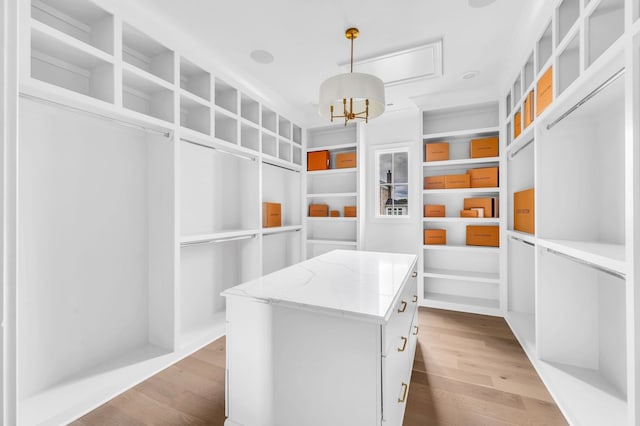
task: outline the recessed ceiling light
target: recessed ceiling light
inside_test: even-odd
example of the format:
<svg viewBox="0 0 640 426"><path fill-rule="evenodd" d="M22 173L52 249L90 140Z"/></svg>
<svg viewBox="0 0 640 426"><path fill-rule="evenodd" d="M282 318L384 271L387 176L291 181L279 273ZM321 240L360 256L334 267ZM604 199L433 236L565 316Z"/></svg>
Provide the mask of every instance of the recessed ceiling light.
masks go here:
<svg viewBox="0 0 640 426"><path fill-rule="evenodd" d="M475 8L479 8L487 6L495 2L495 0L468 0L468 3L470 7Z"/></svg>
<svg viewBox="0 0 640 426"><path fill-rule="evenodd" d="M463 73L460 77L461 79L465 80L469 80L475 78L479 73L480 72L473 70L475 71L468 71Z"/></svg>
<svg viewBox="0 0 640 426"><path fill-rule="evenodd" d="M273 62L274 60L274 56L269 52L265 50L254 50L250 53L250 57L256 62L262 64L269 64Z"/></svg>

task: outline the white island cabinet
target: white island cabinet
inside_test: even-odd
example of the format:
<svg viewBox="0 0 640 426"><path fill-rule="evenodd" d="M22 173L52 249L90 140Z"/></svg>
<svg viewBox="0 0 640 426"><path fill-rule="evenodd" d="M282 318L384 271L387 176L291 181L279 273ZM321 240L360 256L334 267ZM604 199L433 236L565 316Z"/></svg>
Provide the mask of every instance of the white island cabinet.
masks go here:
<svg viewBox="0 0 640 426"><path fill-rule="evenodd" d="M252 426L401 425L408 393L418 331L417 320L416 255L336 250L229 289L222 294L227 298L227 426Z"/></svg>

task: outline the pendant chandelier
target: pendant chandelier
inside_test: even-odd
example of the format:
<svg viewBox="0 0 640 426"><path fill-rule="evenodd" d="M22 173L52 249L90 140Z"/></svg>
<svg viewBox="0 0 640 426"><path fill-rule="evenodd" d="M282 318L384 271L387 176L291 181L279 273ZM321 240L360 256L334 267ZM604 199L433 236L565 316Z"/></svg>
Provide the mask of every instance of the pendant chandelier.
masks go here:
<svg viewBox="0 0 640 426"><path fill-rule="evenodd" d="M358 28L348 28L345 33L346 38L351 41L351 51L350 72L333 76L323 82L320 87L319 106L319 112L321 116L328 118L333 122L333 118L344 118L345 127L349 120L362 119L366 122L382 114L385 109L385 94L383 81L377 77L369 74L353 72L353 44L359 33Z"/></svg>

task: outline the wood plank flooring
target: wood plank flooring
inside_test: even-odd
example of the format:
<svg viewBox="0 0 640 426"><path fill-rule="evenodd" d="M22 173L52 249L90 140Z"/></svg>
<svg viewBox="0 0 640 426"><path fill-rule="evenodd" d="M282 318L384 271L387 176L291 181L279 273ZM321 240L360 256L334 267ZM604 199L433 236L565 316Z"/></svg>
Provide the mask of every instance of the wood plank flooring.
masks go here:
<svg viewBox="0 0 640 426"><path fill-rule="evenodd" d="M419 317L420 330L404 422L404 426L452 426L563 425L567 424L504 320L500 318L424 308L420 308ZM77 426L176 425L224 425L225 338L223 337L110 401L72 424Z"/></svg>

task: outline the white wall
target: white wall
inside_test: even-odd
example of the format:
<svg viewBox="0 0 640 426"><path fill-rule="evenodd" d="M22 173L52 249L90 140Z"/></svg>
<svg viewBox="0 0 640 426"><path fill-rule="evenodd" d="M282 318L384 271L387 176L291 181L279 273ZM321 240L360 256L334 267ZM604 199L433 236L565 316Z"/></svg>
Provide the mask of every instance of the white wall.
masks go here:
<svg viewBox="0 0 640 426"><path fill-rule="evenodd" d="M361 126L361 137L365 161L365 201L363 242L362 246L364 250L418 254L422 239L421 232L421 215L422 203L417 201L423 198L416 193L423 189L420 183L421 175L421 168L420 125L418 108L410 108L397 111L386 112L381 116ZM375 192L377 188L374 151L394 143L399 143L409 146L409 219L375 219Z"/></svg>

